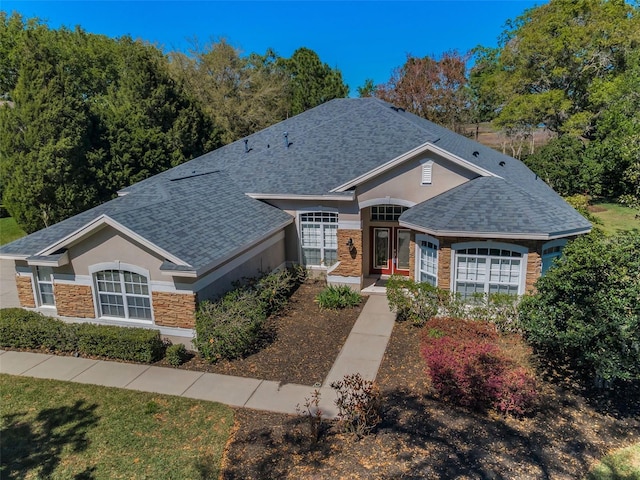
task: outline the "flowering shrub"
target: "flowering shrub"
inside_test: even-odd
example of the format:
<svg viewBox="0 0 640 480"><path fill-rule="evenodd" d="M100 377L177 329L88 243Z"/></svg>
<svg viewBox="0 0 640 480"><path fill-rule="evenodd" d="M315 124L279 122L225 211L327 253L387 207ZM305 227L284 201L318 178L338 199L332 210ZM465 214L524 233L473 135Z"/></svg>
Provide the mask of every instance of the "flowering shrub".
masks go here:
<svg viewBox="0 0 640 480"><path fill-rule="evenodd" d="M537 395L534 376L526 369L510 359L498 344L499 335L494 325L486 322L464 320L453 318L434 318L426 323L422 339L421 353L428 367L428 372L433 387L443 399L452 403L477 410L494 408L503 413L524 414L531 410L535 402Z"/></svg>

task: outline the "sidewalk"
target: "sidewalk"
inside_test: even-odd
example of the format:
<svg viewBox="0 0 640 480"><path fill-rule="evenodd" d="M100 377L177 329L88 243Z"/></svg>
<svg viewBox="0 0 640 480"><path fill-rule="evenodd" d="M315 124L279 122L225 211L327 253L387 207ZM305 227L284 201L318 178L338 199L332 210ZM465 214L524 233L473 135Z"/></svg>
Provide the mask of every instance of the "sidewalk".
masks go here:
<svg viewBox="0 0 640 480"><path fill-rule="evenodd" d="M25 352L5 351L0 350L0 373L77 382L173 395L218 402L233 406L291 414L296 413L296 405L302 406L316 388L312 386L279 383L279 382L144 365ZM396 317L390 310L385 296L371 296L365 305L332 368L319 390L321 394L320 408L328 418L338 414L334 403L335 393L330 387L331 382L342 379L343 375L359 372L365 379L374 380L383 357Z"/></svg>

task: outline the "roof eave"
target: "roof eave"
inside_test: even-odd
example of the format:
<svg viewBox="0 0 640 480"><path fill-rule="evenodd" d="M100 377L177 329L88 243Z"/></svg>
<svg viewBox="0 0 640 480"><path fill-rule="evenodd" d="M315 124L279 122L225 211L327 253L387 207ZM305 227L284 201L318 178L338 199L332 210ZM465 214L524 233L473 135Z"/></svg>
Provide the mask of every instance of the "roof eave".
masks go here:
<svg viewBox="0 0 640 480"><path fill-rule="evenodd" d="M328 201L326 200L335 201L353 201L355 197L355 192L348 192L348 194L334 195L325 194L321 195L286 194L276 194L254 193L246 193L248 197L258 200L319 200Z"/></svg>
<svg viewBox="0 0 640 480"><path fill-rule="evenodd" d="M445 237L462 237L485 238L489 239L493 238L523 240L551 240L571 236L585 234L591 232L591 227L585 228L580 228L558 232L544 233L546 232L517 232L513 233L499 232L481 232L473 231L451 230L436 229L418 225L408 222L400 220L399 222L400 226L429 234L434 236Z"/></svg>
<svg viewBox="0 0 640 480"><path fill-rule="evenodd" d="M294 218L292 216L291 218L272 229L248 246L244 245L235 249L223 257L218 258L208 264L193 270L177 270L161 269L162 275L193 278L197 278L212 270L217 268L243 252L249 249L256 244L262 242L285 228L285 227L294 222Z"/></svg>
<svg viewBox="0 0 640 480"><path fill-rule="evenodd" d="M106 225L110 226L174 263L178 265L189 267L190 265L169 252L156 245L152 242L130 229L105 214L102 214L58 241L48 246L35 254L35 256L44 256L49 255L92 233L94 231L101 228Z"/></svg>

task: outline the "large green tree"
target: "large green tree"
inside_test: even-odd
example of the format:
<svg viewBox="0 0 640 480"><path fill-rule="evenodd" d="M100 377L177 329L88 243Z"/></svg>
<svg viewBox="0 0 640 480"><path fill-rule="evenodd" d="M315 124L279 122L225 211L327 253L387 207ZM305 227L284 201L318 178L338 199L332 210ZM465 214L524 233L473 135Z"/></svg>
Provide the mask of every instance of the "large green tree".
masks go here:
<svg viewBox="0 0 640 480"><path fill-rule="evenodd" d="M346 97L349 93L349 88L343 81L341 72L336 68L332 68L321 61L317 53L310 49L303 47L296 50L289 59L283 59L281 62L289 78L291 93L291 114L296 115L316 106L333 99Z"/></svg>
<svg viewBox="0 0 640 480"><path fill-rule="evenodd" d="M497 68L493 67L494 84L499 87L504 101L498 119L507 124L511 119L527 118L536 124L543 123L553 131L561 133L576 133L589 137L592 133L593 120L603 109L590 101L594 82L610 79L624 72L628 66L628 53L637 47L640 40L640 18L637 7L620 0L552 0L548 3L528 10L524 14L508 24L500 43L500 52L496 58Z"/></svg>
<svg viewBox="0 0 640 480"><path fill-rule="evenodd" d="M290 92L288 79L283 67L279 63L279 57L271 50L267 50L264 55L253 53L243 56L241 51L223 39L218 41L213 41L203 46L194 41L188 54L177 52L170 53L172 73L200 103L205 111L220 129L222 142L229 143L285 119L290 112Z"/></svg>
<svg viewBox="0 0 640 480"><path fill-rule="evenodd" d="M217 145L212 124L196 105L170 77L166 58L157 48L124 37L117 40L86 33L80 29L51 29L36 20L25 21L17 15L7 16L2 14L0 26L0 39L12 39L0 47L4 60L0 67L10 73L3 84L5 100L0 106L0 172L3 178L3 202L9 212L28 233L59 221L114 196L117 190L193 157Z"/></svg>

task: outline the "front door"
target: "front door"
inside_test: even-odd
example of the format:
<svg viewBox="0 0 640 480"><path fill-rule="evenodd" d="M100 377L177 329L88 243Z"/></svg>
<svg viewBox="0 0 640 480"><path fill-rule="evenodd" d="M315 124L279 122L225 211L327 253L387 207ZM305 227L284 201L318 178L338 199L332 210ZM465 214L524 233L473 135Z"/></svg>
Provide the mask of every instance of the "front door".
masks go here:
<svg viewBox="0 0 640 480"><path fill-rule="evenodd" d="M399 274L409 276L409 258L410 230L396 227L372 227L371 232L372 259L371 262L371 273L375 273L384 275Z"/></svg>

